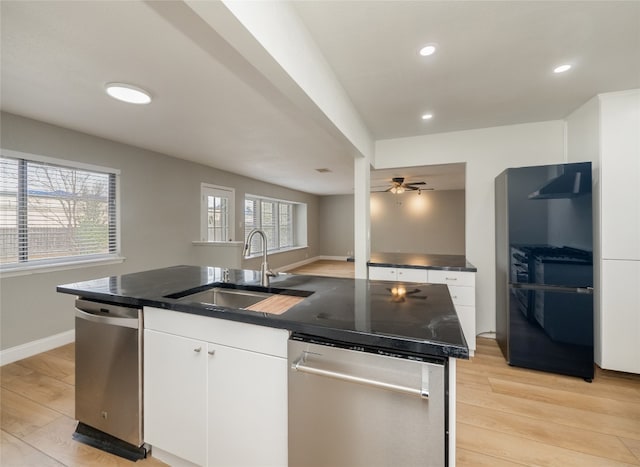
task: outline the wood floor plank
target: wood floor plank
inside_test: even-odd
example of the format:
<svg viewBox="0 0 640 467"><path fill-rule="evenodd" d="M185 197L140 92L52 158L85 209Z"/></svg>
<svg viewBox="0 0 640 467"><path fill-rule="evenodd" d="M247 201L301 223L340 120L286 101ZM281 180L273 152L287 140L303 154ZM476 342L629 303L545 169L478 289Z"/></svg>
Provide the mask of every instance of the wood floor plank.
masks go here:
<svg viewBox="0 0 640 467"><path fill-rule="evenodd" d="M640 462L640 440L635 440L624 438L620 438L621 440L630 451L635 455L639 462Z"/></svg>
<svg viewBox="0 0 640 467"><path fill-rule="evenodd" d="M515 462L490 456L479 452L475 452L465 449L456 448L456 467L520 467L526 464L524 464Z"/></svg>
<svg viewBox="0 0 640 467"><path fill-rule="evenodd" d="M16 437L21 438L50 423L54 420L62 416L60 413L50 409L23 396L3 388L1 391L0 410L0 425L1 429Z"/></svg>
<svg viewBox="0 0 640 467"><path fill-rule="evenodd" d="M313 275L347 278L355 278L355 266L354 262L331 260L319 260L287 271L286 272L294 274Z"/></svg>
<svg viewBox="0 0 640 467"><path fill-rule="evenodd" d="M56 348L49 351L46 353L48 354L63 358L72 362L75 362L75 343L71 343Z"/></svg>
<svg viewBox="0 0 640 467"><path fill-rule="evenodd" d="M461 385L457 385L457 393L459 400L465 403L496 410L545 420L562 425L573 427L582 428L600 433L640 440L640 423L631 419L590 412L585 410L551 404L510 395L490 393Z"/></svg>
<svg viewBox="0 0 640 467"><path fill-rule="evenodd" d="M489 375L524 384L556 389L560 389L575 393L634 403L640 402L640 383L636 384L629 383L621 385L611 383L610 379L597 378L591 383L587 383L580 378L573 377L509 366L506 362L496 363L488 360L483 355L468 361L460 360L458 367L470 373Z"/></svg>
<svg viewBox="0 0 640 467"><path fill-rule="evenodd" d="M74 386L62 382L54 378L34 372L33 372L22 377L13 379L7 382L2 381L4 388L19 394L33 401L73 418L75 409L75 395Z"/></svg>
<svg viewBox="0 0 640 467"><path fill-rule="evenodd" d="M16 362L16 364L47 376L58 379L62 379L74 374L75 372L75 366L74 362L49 352L45 352Z"/></svg>
<svg viewBox="0 0 640 467"><path fill-rule="evenodd" d="M0 465L7 467L63 467L63 464L50 457L19 439L2 430L0 434Z"/></svg>
<svg viewBox="0 0 640 467"><path fill-rule="evenodd" d="M33 370L23 367L18 364L14 362L0 367L0 386L4 387L5 385L18 378L20 378L33 373Z"/></svg>
<svg viewBox="0 0 640 467"><path fill-rule="evenodd" d="M41 451L58 460L66 466L71 467L100 466L111 466L116 467L137 465L146 466L164 466L167 465L152 457L135 463L114 455L81 443L71 438L76 426L76 421L66 417L62 417L24 438L25 442L38 447Z"/></svg>
<svg viewBox="0 0 640 467"><path fill-rule="evenodd" d="M564 467L629 467L634 465L602 457L586 454L572 450L549 445L513 435L480 428L464 423L458 423L457 427L460 438L459 448L473 451L477 451L501 459L533 466Z"/></svg>
<svg viewBox="0 0 640 467"><path fill-rule="evenodd" d="M618 437L590 431L585 429L556 424L548 420L516 415L512 413L503 412L490 408L480 407L460 402L457 406L458 422L493 431L516 436L539 442L545 445L555 446L596 456L636 465L640 465L639 461L631 451Z"/></svg>
<svg viewBox="0 0 640 467"><path fill-rule="evenodd" d="M585 410L635 420L640 427L640 402L622 401L563 390L546 387L542 387L496 377L490 377L489 381L494 392L502 394L517 396L521 398Z"/></svg>

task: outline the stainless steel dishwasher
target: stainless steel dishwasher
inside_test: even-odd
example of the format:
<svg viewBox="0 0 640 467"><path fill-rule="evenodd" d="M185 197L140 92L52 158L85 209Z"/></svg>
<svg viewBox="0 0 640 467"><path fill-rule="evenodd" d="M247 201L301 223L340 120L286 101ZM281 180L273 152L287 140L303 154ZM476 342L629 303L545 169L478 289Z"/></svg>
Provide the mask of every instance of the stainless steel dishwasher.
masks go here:
<svg viewBox="0 0 640 467"><path fill-rule="evenodd" d="M143 443L142 408L142 309L79 299L76 302L76 342L75 346L76 372L75 416L79 422L74 435L75 439L132 460L144 458L147 453Z"/></svg>
<svg viewBox="0 0 640 467"><path fill-rule="evenodd" d="M290 467L423 466L444 466L448 464L447 451L446 360L420 361L414 356L395 354L391 356L385 350L339 343L293 333L288 345L289 365L289 462Z"/></svg>

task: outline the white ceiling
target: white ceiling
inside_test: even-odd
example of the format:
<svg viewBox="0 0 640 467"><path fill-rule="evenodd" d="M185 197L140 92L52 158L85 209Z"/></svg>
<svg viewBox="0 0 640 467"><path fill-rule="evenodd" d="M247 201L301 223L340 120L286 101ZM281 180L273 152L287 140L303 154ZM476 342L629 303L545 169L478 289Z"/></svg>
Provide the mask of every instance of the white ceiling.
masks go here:
<svg viewBox="0 0 640 467"><path fill-rule="evenodd" d="M264 76L183 2L90 1L76 2L0 1L2 28L1 107L7 111L315 194L351 193L353 189L353 145L332 132ZM374 139L382 139L562 118L597 93L640 87L640 2L482 1L305 1L292 4L337 76ZM149 106L130 106L110 99L102 92L105 82L123 81L145 87L155 99ZM438 44L437 54L424 59L416 54L419 47L431 42ZM574 68L564 75L553 75L552 67L569 62ZM419 116L429 110L435 117L423 122ZM427 167L413 174L429 179ZM385 175L408 176L406 168ZM319 174L316 168L331 168L331 173Z"/></svg>

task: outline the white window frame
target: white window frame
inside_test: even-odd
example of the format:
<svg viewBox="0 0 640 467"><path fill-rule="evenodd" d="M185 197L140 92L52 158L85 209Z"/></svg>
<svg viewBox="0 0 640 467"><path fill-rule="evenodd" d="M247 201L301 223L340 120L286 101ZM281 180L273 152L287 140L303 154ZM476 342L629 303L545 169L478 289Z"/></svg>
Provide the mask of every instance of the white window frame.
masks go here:
<svg viewBox="0 0 640 467"><path fill-rule="evenodd" d="M98 172L114 175L115 179L114 193L115 197L115 212L113 216L115 223L114 233L115 237L115 245L112 252L101 254L91 254L53 258L22 261L15 263L0 264L0 276L7 277L25 275L40 272L49 272L97 265L121 263L126 259L121 256L121 212L120 179L121 171L117 169L74 161L18 151L0 148L1 154L7 158L20 159L30 162L42 163L55 165L70 169Z"/></svg>
<svg viewBox="0 0 640 467"><path fill-rule="evenodd" d="M200 241L208 243L219 243L208 240L208 207L207 200L208 196L221 197L225 197L229 199L228 214L227 222L229 227L228 238L225 242L229 240L233 241L235 237L235 189L230 187L201 183L201 202L200 217L201 221L200 236Z"/></svg>
<svg viewBox="0 0 640 467"><path fill-rule="evenodd" d="M282 199L250 194L245 194L245 201L249 200L256 201L257 206L261 206L262 201L287 204L292 206L292 231L293 241L291 246L279 247L279 209L276 215L276 221L277 229L275 242L277 246L267 250L269 254L293 250L307 247L307 212L305 203ZM261 207L255 215L257 219L257 228L262 229L262 212ZM245 223L246 217L243 218L244 230L244 238L245 244L250 230ZM261 249L252 247L251 250L251 257L262 255ZM243 216L247 216L244 214L245 204L243 201Z"/></svg>

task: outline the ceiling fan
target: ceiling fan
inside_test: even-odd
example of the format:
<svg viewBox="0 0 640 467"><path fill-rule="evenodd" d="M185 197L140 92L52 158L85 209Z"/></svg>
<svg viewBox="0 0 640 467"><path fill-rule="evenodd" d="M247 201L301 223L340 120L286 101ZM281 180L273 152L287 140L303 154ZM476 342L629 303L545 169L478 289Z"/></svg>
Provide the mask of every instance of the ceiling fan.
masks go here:
<svg viewBox="0 0 640 467"><path fill-rule="evenodd" d="M420 195L422 190L433 190L433 188L423 188L417 185L426 185L426 182L422 181L418 182L409 182L405 183L405 177L395 177L391 179L391 185L386 189L380 191L386 192L390 192L395 194L399 194L408 191L417 191Z"/></svg>

